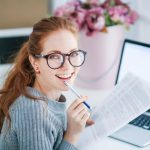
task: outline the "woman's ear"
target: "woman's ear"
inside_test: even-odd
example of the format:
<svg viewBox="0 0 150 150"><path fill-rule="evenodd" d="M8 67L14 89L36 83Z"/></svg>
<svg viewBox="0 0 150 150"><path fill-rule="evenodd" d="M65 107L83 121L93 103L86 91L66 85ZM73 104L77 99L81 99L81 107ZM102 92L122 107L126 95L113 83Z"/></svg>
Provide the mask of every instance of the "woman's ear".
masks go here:
<svg viewBox="0 0 150 150"><path fill-rule="evenodd" d="M39 66L37 61L33 56L29 55L29 60L33 68L36 73L40 73Z"/></svg>

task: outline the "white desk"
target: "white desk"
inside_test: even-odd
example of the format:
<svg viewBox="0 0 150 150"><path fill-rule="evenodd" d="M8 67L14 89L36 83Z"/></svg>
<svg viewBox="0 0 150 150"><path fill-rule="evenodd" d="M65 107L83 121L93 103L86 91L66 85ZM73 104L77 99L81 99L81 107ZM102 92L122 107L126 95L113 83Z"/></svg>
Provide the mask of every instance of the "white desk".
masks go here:
<svg viewBox="0 0 150 150"><path fill-rule="evenodd" d="M150 150L150 145L149 147L141 148L125 143L114 139L107 137L109 138L104 139L103 141L97 142L96 143L89 146L88 149L85 150Z"/></svg>
<svg viewBox="0 0 150 150"><path fill-rule="evenodd" d="M103 140L99 142L97 142L92 145L85 150L150 150L150 146L143 148L141 148L134 146L133 145L122 142L109 137L108 137ZM107 96L110 91L93 90L85 89L84 89L77 87L79 92L83 95L89 96L88 97L88 103L92 106L94 107L95 106L98 104L100 105L102 102L105 96ZM6 73L10 67L9 63L8 65L0 65L0 85L1 85L3 81L6 76ZM72 101L72 100L76 99L76 97L73 93L69 92L66 92L64 93L68 99L68 106Z"/></svg>

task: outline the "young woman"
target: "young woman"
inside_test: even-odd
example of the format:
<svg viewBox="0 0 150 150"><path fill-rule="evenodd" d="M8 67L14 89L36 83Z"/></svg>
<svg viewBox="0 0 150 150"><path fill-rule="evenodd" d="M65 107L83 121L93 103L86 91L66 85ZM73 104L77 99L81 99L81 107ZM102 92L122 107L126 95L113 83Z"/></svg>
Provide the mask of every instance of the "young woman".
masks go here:
<svg viewBox="0 0 150 150"><path fill-rule="evenodd" d="M87 98L84 97L76 100L71 104L65 113L65 97L60 93L63 91L67 91L68 87L63 83L66 81L71 84L73 84L79 70L80 66L84 63L86 52L82 50L78 50L77 37L77 30L71 22L65 19L57 17L49 17L41 20L33 26L33 31L29 37L29 40L23 45L16 58L14 65L7 78L2 90L0 92L0 118L1 136L0 149L3 150L76 150L75 145L87 123L89 125L93 123L89 118L90 113L82 102Z"/></svg>

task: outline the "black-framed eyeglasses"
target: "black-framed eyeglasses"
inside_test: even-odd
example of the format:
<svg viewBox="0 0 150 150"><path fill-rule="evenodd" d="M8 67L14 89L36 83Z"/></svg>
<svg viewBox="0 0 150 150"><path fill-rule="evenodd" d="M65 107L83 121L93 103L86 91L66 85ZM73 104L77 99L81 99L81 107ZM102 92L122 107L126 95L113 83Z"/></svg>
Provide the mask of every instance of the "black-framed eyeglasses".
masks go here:
<svg viewBox="0 0 150 150"><path fill-rule="evenodd" d="M56 69L60 68L64 65L65 61L65 57L68 56L69 63L74 67L78 67L82 66L85 60L86 52L82 50L75 50L68 54L64 54L57 52L53 52L49 54L46 55L38 54L33 55L37 58L45 58L47 62L47 65L52 69Z"/></svg>

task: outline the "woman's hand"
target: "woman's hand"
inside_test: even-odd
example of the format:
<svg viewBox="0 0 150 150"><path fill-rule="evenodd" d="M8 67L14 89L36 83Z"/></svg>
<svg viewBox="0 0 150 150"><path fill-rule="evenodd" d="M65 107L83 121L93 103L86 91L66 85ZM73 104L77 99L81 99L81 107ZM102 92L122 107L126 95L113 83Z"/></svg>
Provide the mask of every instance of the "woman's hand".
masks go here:
<svg viewBox="0 0 150 150"><path fill-rule="evenodd" d="M77 141L81 133L85 127L86 123L88 125L90 125L94 123L90 118L89 120L90 114L90 113L86 107L82 102L88 98L84 96L79 99L75 100L70 106L67 111L67 117L68 121L67 124L67 130L64 136L64 139L71 143L71 144L75 144Z"/></svg>

